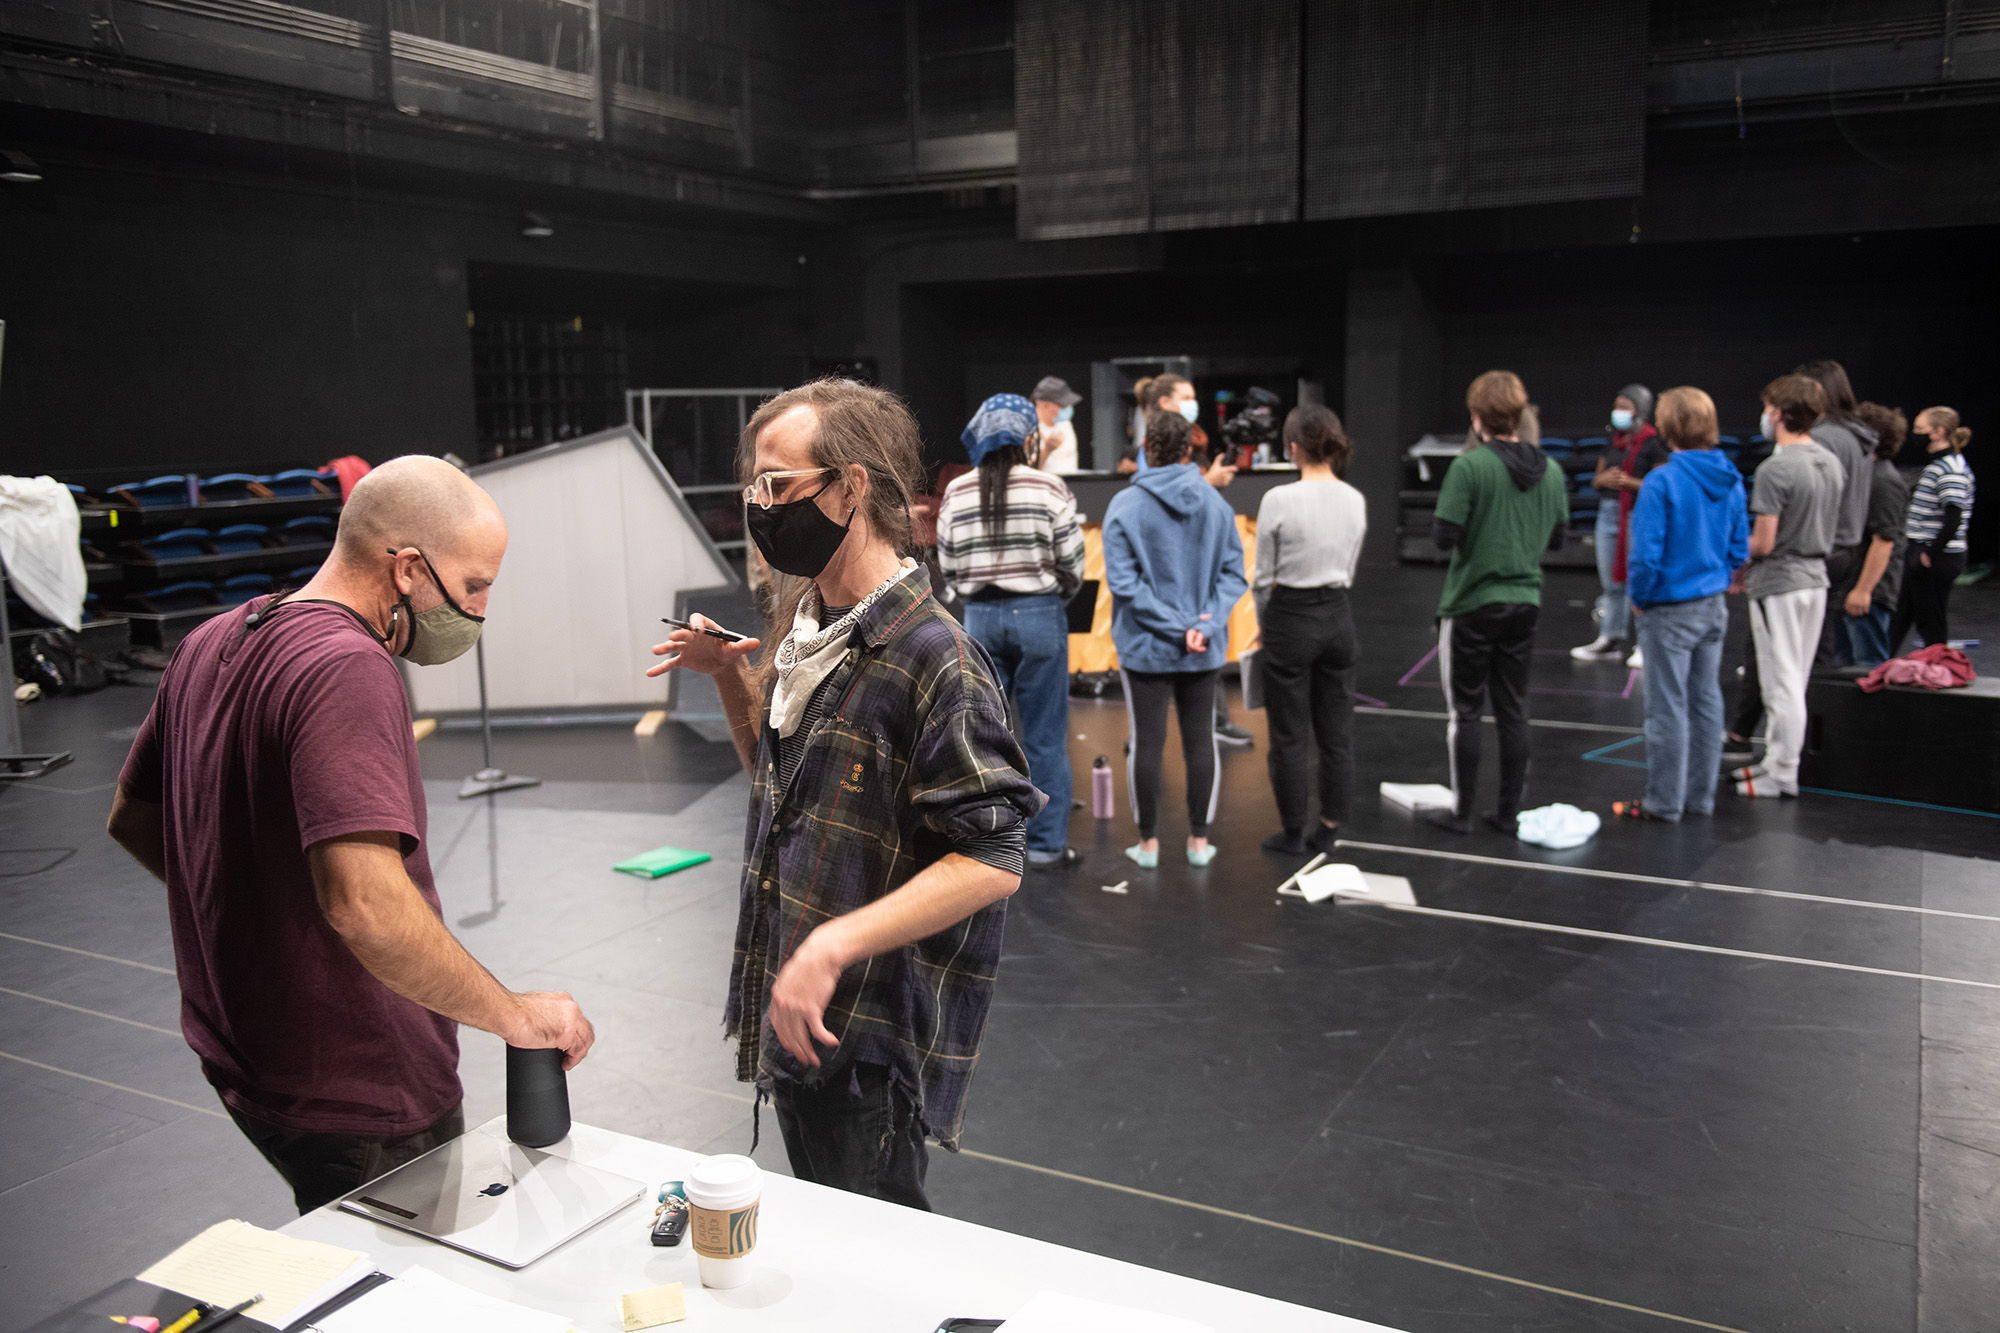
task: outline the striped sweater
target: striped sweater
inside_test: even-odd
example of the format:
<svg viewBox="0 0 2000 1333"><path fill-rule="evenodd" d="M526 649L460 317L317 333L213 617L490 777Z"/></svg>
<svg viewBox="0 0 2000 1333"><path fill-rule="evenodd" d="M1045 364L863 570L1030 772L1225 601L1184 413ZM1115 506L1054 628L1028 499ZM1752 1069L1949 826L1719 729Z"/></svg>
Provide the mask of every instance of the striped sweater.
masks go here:
<svg viewBox="0 0 2000 1333"><path fill-rule="evenodd" d="M1974 478L1963 456L1957 453L1944 453L1935 457L1927 464L1912 492L1904 534L1913 545L1935 543L1943 528L1947 506L1957 506L1961 511L1956 530L1946 543L1944 553L1951 554L1967 552L1966 532L1971 520L1974 497Z"/></svg>
<svg viewBox="0 0 2000 1333"><path fill-rule="evenodd" d="M1056 594L1068 599L1080 586L1085 550L1073 495L1059 477L1018 465L1009 471L1003 531L990 534L980 510L979 474L976 469L953 480L944 493L938 519L938 549L940 565L955 594L963 599L989 587L1019 595Z"/></svg>

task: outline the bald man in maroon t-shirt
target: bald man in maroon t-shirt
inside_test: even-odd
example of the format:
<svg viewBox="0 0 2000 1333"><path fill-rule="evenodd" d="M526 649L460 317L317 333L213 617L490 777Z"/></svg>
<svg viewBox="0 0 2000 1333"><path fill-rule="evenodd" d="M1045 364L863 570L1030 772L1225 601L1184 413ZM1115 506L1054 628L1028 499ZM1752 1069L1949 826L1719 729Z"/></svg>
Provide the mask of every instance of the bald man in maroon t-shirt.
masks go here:
<svg viewBox="0 0 2000 1333"><path fill-rule="evenodd" d="M392 655L428 665L450 660L472 647L507 544L505 524L489 495L443 460L414 455L387 463L358 482L342 513L334 555L304 588L279 600L260 598L200 626L177 649L120 777L108 831L167 886L185 1035L231 1116L292 1187L303 1214L463 1132L456 1029L462 1021L519 1047L563 1049L572 1068L593 1043L593 1028L567 993L508 991L445 928L426 852L426 807L407 700Z"/></svg>

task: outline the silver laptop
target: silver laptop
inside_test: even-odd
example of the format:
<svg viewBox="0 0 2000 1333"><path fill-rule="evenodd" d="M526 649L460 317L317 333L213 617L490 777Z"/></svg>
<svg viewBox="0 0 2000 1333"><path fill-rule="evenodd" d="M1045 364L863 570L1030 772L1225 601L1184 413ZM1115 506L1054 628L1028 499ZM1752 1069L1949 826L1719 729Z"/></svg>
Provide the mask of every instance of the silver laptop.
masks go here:
<svg viewBox="0 0 2000 1333"><path fill-rule="evenodd" d="M645 1183L510 1142L499 1119L447 1143L342 1197L336 1205L341 1210L436 1241L511 1269L521 1269L617 1212L646 1193Z"/></svg>

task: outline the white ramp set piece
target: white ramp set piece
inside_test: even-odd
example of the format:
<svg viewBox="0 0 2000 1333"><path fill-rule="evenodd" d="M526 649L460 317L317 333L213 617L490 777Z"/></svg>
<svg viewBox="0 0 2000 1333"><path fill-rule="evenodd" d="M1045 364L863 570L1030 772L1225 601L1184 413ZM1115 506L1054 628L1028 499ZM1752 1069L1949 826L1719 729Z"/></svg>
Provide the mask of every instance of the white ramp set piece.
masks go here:
<svg viewBox="0 0 2000 1333"><path fill-rule="evenodd" d="M1416 902L1410 883L1405 877L1364 872L1351 863L1328 863L1325 855L1320 853L1277 888L1277 894L1302 898L1313 904L1332 898L1351 902L1414 906Z"/></svg>

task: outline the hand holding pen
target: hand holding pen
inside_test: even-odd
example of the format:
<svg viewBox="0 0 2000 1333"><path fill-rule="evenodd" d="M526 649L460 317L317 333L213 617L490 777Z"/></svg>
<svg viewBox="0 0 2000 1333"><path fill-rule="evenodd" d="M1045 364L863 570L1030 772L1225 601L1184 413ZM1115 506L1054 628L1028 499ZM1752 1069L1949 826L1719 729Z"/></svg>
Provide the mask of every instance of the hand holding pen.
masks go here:
<svg viewBox="0 0 2000 1333"><path fill-rule="evenodd" d="M735 634L716 625L706 617L696 614L685 622L667 618L662 620L673 628L666 642L653 646L653 655L667 659L648 669L645 674L653 678L675 668L686 668L710 675L721 673L760 647L759 640Z"/></svg>

